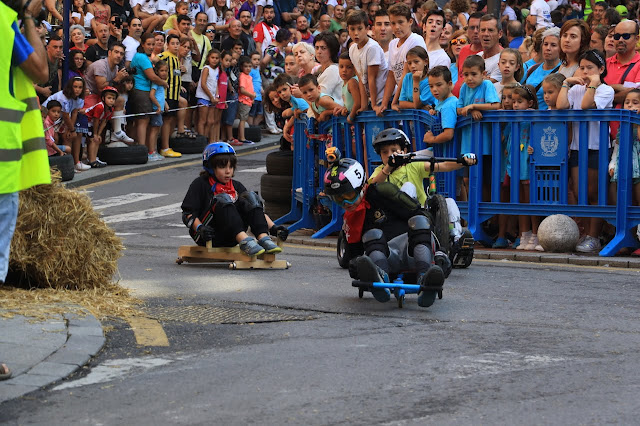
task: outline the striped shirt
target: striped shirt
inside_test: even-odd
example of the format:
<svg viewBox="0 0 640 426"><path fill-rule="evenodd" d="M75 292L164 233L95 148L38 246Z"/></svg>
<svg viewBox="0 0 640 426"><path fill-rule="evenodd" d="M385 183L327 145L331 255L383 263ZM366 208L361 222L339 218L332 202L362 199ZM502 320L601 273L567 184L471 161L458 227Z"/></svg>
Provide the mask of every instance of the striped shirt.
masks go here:
<svg viewBox="0 0 640 426"><path fill-rule="evenodd" d="M177 101L179 100L182 81L180 66L180 61L177 56L167 51L159 54L159 58L166 61L168 65L168 75L167 82L169 87L166 90L166 99Z"/></svg>

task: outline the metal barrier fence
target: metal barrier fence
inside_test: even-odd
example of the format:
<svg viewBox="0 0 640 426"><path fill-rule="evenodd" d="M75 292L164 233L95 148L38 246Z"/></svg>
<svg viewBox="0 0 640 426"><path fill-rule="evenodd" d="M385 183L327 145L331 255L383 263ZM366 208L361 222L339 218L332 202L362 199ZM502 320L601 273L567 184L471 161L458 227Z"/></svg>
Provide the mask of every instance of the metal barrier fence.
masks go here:
<svg viewBox="0 0 640 426"><path fill-rule="evenodd" d="M454 141L431 146L436 156L456 157L460 152L461 132L466 127L471 126L471 151L478 155L478 165L469 168L469 188L468 201L458 201L461 212L476 239L487 239L480 224L496 214L546 216L553 214L564 214L574 217L600 217L616 227L616 236L600 252L600 256L612 256L624 247L634 247L638 245L631 230L640 223L640 207L632 205L632 158L633 126L640 124L640 115L626 110L492 111L483 113L483 120L474 121L467 117L458 117ZM324 151L328 142L325 135L331 135L329 141L341 150L344 157L354 158L362 163L370 176L380 159L371 146L376 134L388 127L400 128L409 136L416 151L428 148L423 141L424 132L431 129L435 136L441 132L439 117L422 110L404 110L397 112L388 110L383 117L377 117L371 110L359 114L352 125L347 124L344 117L333 117L328 122L316 123L313 119L296 121L294 133L294 166L292 208L289 214L277 220L277 223L294 222L289 229L311 228L315 225L311 210L322 187ZM504 151L506 147L502 138L509 126L512 135L519 135L523 123L529 123L530 129L528 140L534 151L529 158L530 203L520 203L520 179L511 179L509 202L500 202L501 178L504 174ZM598 187L597 203L589 205L587 183L589 122L599 122ZM620 121L617 204L608 204L609 188L609 121ZM572 126L576 125L579 131L577 204L569 204L569 143ZM437 173L438 191L456 200L462 174L458 172ZM315 233L312 238L322 238L340 229L342 224L342 209L333 203L331 208L332 218L330 223ZM527 147L518 138L512 137L510 141L511 176L520 177L520 152ZM483 126L488 130L490 152L483 153ZM483 174L483 161L491 161L491 177L485 181ZM488 189L489 199L483 201L483 181Z"/></svg>

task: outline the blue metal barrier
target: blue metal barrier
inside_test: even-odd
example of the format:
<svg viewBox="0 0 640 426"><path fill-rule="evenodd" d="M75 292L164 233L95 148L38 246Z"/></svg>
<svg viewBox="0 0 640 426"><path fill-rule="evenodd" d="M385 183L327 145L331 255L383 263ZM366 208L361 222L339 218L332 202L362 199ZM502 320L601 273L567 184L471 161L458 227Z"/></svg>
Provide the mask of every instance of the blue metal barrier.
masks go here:
<svg viewBox="0 0 640 426"><path fill-rule="evenodd" d="M486 238L480 224L496 214L545 216L559 213L577 217L600 217L615 226L617 231L613 240L599 252L601 256L613 256L621 247L634 247L638 244L632 233L633 227L640 223L640 207L632 206L632 165L631 150L633 125L640 124L640 116L625 110L592 110L584 111L563 110L559 111L484 111L482 121L474 121L467 117L458 117L454 140L444 144L436 144L431 147L436 156L456 157L460 152L460 130L471 125L471 150L478 155L478 166L469 168L469 202L458 201L461 212L476 240ZM393 127L402 129L410 137L415 151L427 148L422 138L427 129L437 134L441 131L439 118L421 110L403 110L399 112L386 111L384 117L377 117L371 110L359 114L352 125L347 124L344 117L334 117L329 121L317 123L313 119L296 122L294 136L294 167L292 209L288 215L279 219L276 223L297 220L289 229L310 228L314 225L311 209L317 195L322 189L322 179L325 169L320 160L324 160L325 140L307 139L305 129L311 134L332 134L332 146L337 146L345 157L356 158L370 175L380 160L372 146L372 139L383 129ZM511 179L510 202L500 203L500 193L503 156L502 134L505 126L510 126L511 135L520 135L521 123L530 123L530 145L535 149L529 160L530 203L520 203L520 179ZM589 205L587 196L588 150L588 122L600 121L599 138L598 200L596 205ZM609 121L621 121L620 134L617 205L608 205ZM568 204L569 180L568 154L570 127L575 122L579 127L578 173L579 179L577 204ZM438 192L455 199L460 180L457 172L437 173ZM331 222L312 236L321 238L340 229L342 222L342 210L334 203ZM520 142L518 137L511 137L511 176L520 177ZM489 200L483 200L483 161L491 159L491 179L486 182L489 192ZM490 127L491 152L483 153L482 126Z"/></svg>

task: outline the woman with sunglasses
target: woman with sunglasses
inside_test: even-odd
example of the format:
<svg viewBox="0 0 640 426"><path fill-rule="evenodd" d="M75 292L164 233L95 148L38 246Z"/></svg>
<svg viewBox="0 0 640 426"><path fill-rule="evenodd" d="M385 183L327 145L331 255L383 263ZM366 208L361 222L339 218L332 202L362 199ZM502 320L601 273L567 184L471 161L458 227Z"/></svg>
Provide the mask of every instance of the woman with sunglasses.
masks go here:
<svg viewBox="0 0 640 426"><path fill-rule="evenodd" d="M464 46L468 44L468 39L465 30L458 30L453 34L447 50L447 53L451 59L451 64L449 68L451 72L452 83L455 85L458 79L458 71L457 62L460 52Z"/></svg>

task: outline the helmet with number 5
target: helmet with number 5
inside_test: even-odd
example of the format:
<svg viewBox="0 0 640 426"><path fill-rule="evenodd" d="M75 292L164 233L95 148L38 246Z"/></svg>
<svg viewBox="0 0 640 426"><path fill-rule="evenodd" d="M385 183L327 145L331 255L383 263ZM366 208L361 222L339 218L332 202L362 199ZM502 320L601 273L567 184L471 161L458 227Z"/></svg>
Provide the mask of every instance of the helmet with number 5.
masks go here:
<svg viewBox="0 0 640 426"><path fill-rule="evenodd" d="M350 204L354 204L359 197L366 181L364 169L358 161L348 158L342 158L337 165L327 170L324 176L324 193L328 196L335 202L341 205Z"/></svg>

